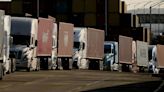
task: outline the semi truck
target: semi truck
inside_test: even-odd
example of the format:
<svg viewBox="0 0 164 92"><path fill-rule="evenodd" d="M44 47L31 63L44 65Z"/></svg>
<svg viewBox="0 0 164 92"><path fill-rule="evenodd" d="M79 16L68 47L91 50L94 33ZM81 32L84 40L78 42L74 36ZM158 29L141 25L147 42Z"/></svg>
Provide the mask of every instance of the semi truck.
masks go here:
<svg viewBox="0 0 164 92"><path fill-rule="evenodd" d="M140 69L137 71L144 71L148 68L149 58L148 59L149 55L148 54L149 52L148 47L149 49L148 44L147 42L140 41L136 41L136 57L137 67Z"/></svg>
<svg viewBox="0 0 164 92"><path fill-rule="evenodd" d="M12 45L12 37L10 36L11 26L11 16L7 15L5 15L4 18L4 36L5 34L4 39L4 58L3 56L4 60L5 64L4 63L5 69L5 73L9 73L8 74L12 72L15 72L16 68L16 66L15 57L12 57L10 53L10 48Z"/></svg>
<svg viewBox="0 0 164 92"><path fill-rule="evenodd" d="M74 28L74 24L62 22L59 22L58 26L57 37L57 59L58 69L72 69L73 59L72 60L73 56L73 37L74 33L73 35L74 31L73 33Z"/></svg>
<svg viewBox="0 0 164 92"><path fill-rule="evenodd" d="M80 69L98 69L103 70L103 63L102 59L103 61L104 51L104 31L102 30L91 28L83 28L78 27L74 28L74 56L73 60L74 58L74 64L75 62L77 63L77 67Z"/></svg>
<svg viewBox="0 0 164 92"><path fill-rule="evenodd" d="M38 41L37 56L40 62L41 67L44 67L46 69L61 69L59 70L66 69L72 69L72 65L73 47L73 29L74 25L70 23L59 22L58 24L56 23L55 23L54 19L50 18L49 19L43 18L39 18L39 24L38 37Z"/></svg>
<svg viewBox="0 0 164 92"><path fill-rule="evenodd" d="M37 60L36 54L37 44L37 38L38 24L38 20L33 18L21 17L11 17L11 35L13 38L13 44L10 50L10 52L16 59L16 67L17 71L19 69L25 69L30 72L30 71L35 70L39 70L40 68L40 64Z"/></svg>
<svg viewBox="0 0 164 92"><path fill-rule="evenodd" d="M105 41L104 44L104 53L103 66L103 70L109 70L114 71L112 70L117 71L118 69L118 42L112 41Z"/></svg>
<svg viewBox="0 0 164 92"><path fill-rule="evenodd" d="M4 59L3 61L4 57L3 59L4 53L4 48L3 50L4 42L4 18L5 12L2 10L0 10L0 80L2 80L4 75Z"/></svg>
<svg viewBox="0 0 164 92"><path fill-rule="evenodd" d="M37 40L38 38L37 52L37 56L38 60L40 63L40 68L43 69L47 69L45 70L49 69L53 69L53 66L51 58L52 52L52 37L53 25L54 27L53 22L53 20L51 19L43 18L39 18L38 29L38 35Z"/></svg>
<svg viewBox="0 0 164 92"><path fill-rule="evenodd" d="M164 57L163 58L164 50L164 45L156 44L158 45L153 46L153 47L152 51L151 49L152 53L151 52L152 56L150 57L152 57L149 64L149 70L153 72L153 74L159 74L164 68L164 61L163 63Z"/></svg>
<svg viewBox="0 0 164 92"><path fill-rule="evenodd" d="M136 68L137 64L136 59L136 42L132 40L134 39L130 37L122 36L120 34L119 39L119 71L131 71L136 72L137 69Z"/></svg>

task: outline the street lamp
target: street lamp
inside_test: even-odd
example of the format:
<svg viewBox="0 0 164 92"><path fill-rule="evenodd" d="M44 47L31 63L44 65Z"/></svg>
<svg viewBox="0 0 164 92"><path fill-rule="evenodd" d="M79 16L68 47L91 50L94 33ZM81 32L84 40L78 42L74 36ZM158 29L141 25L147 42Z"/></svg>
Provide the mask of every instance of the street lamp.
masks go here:
<svg viewBox="0 0 164 92"><path fill-rule="evenodd" d="M150 1L143 5L144 7L144 15L145 13L145 6L152 2L153 1Z"/></svg>
<svg viewBox="0 0 164 92"><path fill-rule="evenodd" d="M105 0L105 36L109 35L108 34L108 31L107 33L108 29L108 0Z"/></svg>
<svg viewBox="0 0 164 92"><path fill-rule="evenodd" d="M37 0L37 18L39 18L39 0Z"/></svg>

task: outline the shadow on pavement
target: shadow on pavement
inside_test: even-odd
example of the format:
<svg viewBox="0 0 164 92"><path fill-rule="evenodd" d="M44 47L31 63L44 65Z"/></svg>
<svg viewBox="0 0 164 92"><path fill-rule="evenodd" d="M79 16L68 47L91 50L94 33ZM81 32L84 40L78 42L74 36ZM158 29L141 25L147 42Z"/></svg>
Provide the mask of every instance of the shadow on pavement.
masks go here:
<svg viewBox="0 0 164 92"><path fill-rule="evenodd" d="M162 82L163 81L150 81L152 82L147 82L132 84L124 85L109 87L103 88L90 90L86 91L81 91L84 92L164 92L164 85L161 86ZM162 87L159 87L160 86Z"/></svg>

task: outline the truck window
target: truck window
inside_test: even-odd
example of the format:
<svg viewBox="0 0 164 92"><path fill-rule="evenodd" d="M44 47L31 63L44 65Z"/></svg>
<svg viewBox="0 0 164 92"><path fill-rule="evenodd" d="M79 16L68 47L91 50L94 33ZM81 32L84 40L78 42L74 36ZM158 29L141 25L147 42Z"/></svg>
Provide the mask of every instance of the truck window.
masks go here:
<svg viewBox="0 0 164 92"><path fill-rule="evenodd" d="M104 53L111 53L111 45L104 45Z"/></svg>
<svg viewBox="0 0 164 92"><path fill-rule="evenodd" d="M79 49L80 47L80 42L74 42L74 48L75 48Z"/></svg>

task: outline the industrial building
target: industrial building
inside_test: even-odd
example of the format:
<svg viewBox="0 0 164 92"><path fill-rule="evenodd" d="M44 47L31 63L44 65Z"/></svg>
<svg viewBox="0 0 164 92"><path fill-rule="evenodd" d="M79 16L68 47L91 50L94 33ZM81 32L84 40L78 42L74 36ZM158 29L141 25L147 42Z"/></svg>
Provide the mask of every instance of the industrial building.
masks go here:
<svg viewBox="0 0 164 92"><path fill-rule="evenodd" d="M137 35L138 34L143 34L138 36L136 40L138 39L146 41L150 41L150 33L148 28L140 28L139 19L137 16L130 13L127 13L127 6L126 2L119 0L12 0L12 2L0 2L0 9L6 10L6 14L9 14L13 16L43 17L48 17L49 15L55 17L57 21L57 22L61 21L73 23L76 26L81 27L85 26L86 27L91 27L105 30L105 39L108 40L118 40L118 35L123 35L132 37ZM142 31L134 32L136 30L140 30ZM148 39L149 40L144 40L144 39Z"/></svg>

